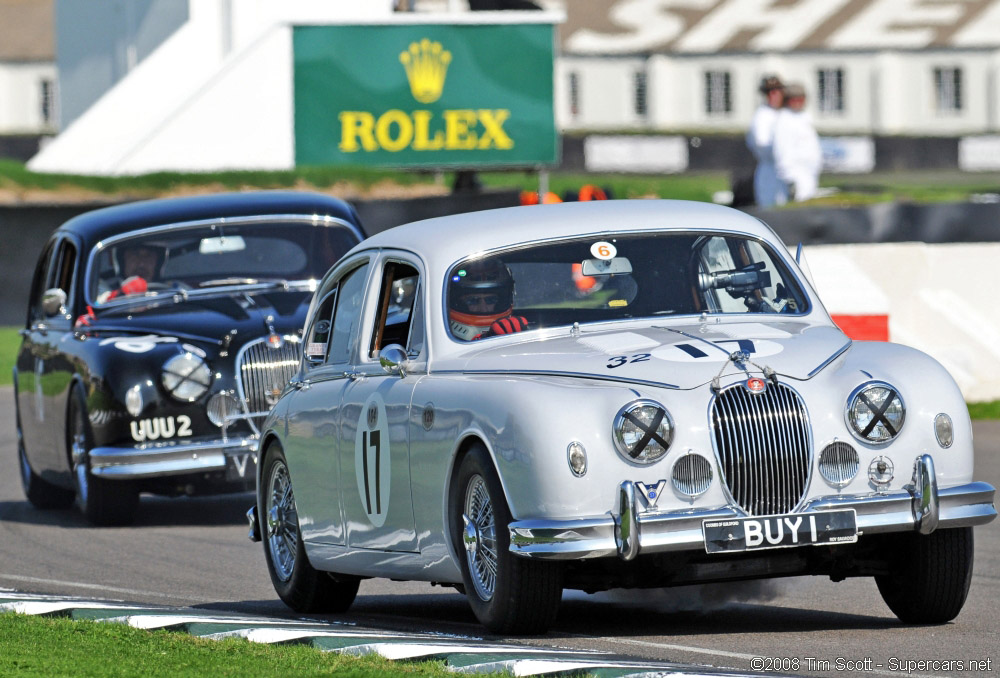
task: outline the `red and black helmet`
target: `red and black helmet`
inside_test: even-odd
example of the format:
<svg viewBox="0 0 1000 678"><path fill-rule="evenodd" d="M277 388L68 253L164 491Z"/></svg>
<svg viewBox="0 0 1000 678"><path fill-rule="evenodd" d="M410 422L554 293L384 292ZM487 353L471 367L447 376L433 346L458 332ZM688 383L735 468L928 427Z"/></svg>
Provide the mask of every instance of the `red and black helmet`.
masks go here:
<svg viewBox="0 0 1000 678"><path fill-rule="evenodd" d="M464 263L453 269L449 283L448 303L450 324L453 334L461 339L470 340L488 329L492 323L511 314L513 307L514 282L509 269L499 259L489 258Z"/></svg>

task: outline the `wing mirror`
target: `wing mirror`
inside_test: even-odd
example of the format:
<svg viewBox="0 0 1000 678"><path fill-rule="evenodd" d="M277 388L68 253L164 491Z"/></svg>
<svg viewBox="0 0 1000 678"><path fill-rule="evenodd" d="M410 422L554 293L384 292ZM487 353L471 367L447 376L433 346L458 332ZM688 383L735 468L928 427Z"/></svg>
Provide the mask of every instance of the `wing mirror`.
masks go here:
<svg viewBox="0 0 1000 678"><path fill-rule="evenodd" d="M401 377L405 375L404 363L407 359L407 355L404 347L398 344L389 344L379 351L379 361L384 371L389 374L398 373Z"/></svg>
<svg viewBox="0 0 1000 678"><path fill-rule="evenodd" d="M52 317L57 315L66 313L65 309L67 298L65 291L59 288L52 288L45 291L42 297L41 305L44 313L47 317Z"/></svg>

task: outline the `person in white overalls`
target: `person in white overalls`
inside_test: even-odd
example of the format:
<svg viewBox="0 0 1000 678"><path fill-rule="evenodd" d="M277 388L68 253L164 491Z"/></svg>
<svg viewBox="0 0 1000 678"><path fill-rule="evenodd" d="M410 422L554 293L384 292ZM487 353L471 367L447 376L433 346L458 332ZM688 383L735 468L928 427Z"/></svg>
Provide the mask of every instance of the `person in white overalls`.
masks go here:
<svg viewBox="0 0 1000 678"><path fill-rule="evenodd" d="M776 119L773 146L774 160L778 178L787 188L788 199L800 202L808 200L816 196L818 189L818 181L822 166L822 153L818 135L808 112L804 111L806 96L803 85L790 83L785 90L785 106L779 113Z"/></svg>
<svg viewBox="0 0 1000 678"><path fill-rule="evenodd" d="M754 177L754 195L756 204L767 207L787 202L786 185L777 178L773 152L773 137L778 114L782 107L784 96L784 86L777 76L769 76L762 79L759 91L765 97L765 101L755 111L746 138L746 144L757 162Z"/></svg>

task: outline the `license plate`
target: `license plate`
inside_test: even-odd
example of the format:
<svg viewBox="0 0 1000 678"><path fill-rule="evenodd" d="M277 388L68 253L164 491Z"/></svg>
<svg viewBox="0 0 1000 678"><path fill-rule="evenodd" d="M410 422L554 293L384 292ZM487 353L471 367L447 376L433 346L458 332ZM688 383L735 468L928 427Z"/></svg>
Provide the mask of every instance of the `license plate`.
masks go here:
<svg viewBox="0 0 1000 678"><path fill-rule="evenodd" d="M226 460L226 481L254 481L256 473L256 454L248 452L239 454L227 455Z"/></svg>
<svg viewBox="0 0 1000 678"><path fill-rule="evenodd" d="M742 551L824 544L852 543L857 541L857 522L855 509L835 511L703 521L703 532L706 552L711 553Z"/></svg>

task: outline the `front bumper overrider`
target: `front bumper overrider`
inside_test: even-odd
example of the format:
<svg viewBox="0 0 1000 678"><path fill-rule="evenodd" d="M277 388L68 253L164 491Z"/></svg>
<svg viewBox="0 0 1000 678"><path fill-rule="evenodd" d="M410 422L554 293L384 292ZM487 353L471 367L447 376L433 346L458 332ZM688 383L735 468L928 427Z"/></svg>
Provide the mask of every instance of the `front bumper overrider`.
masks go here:
<svg viewBox="0 0 1000 678"><path fill-rule="evenodd" d="M231 437L219 439L180 444L162 443L131 447L97 447L87 451L92 473L99 477L124 480L150 478L198 473L207 473L227 470L229 458L252 459L255 465L259 442L256 437ZM249 477L253 478L254 474L250 466Z"/></svg>
<svg viewBox="0 0 1000 678"><path fill-rule="evenodd" d="M512 521L509 526L511 552L531 558L562 560L603 557L617 555L624 560L632 560L640 553L694 550L705 550L702 521L745 517L743 512L730 506L669 510L643 510L636 498L633 481L620 483L616 507L606 516L562 521L534 520ZM900 490L850 495L830 495L807 500L794 514L806 514L843 509L856 510L858 535L910 531L928 534L936 529L972 526L988 523L998 515L994 506L995 489L986 482L975 482L938 489L933 462L928 454L915 460L913 483Z"/></svg>

